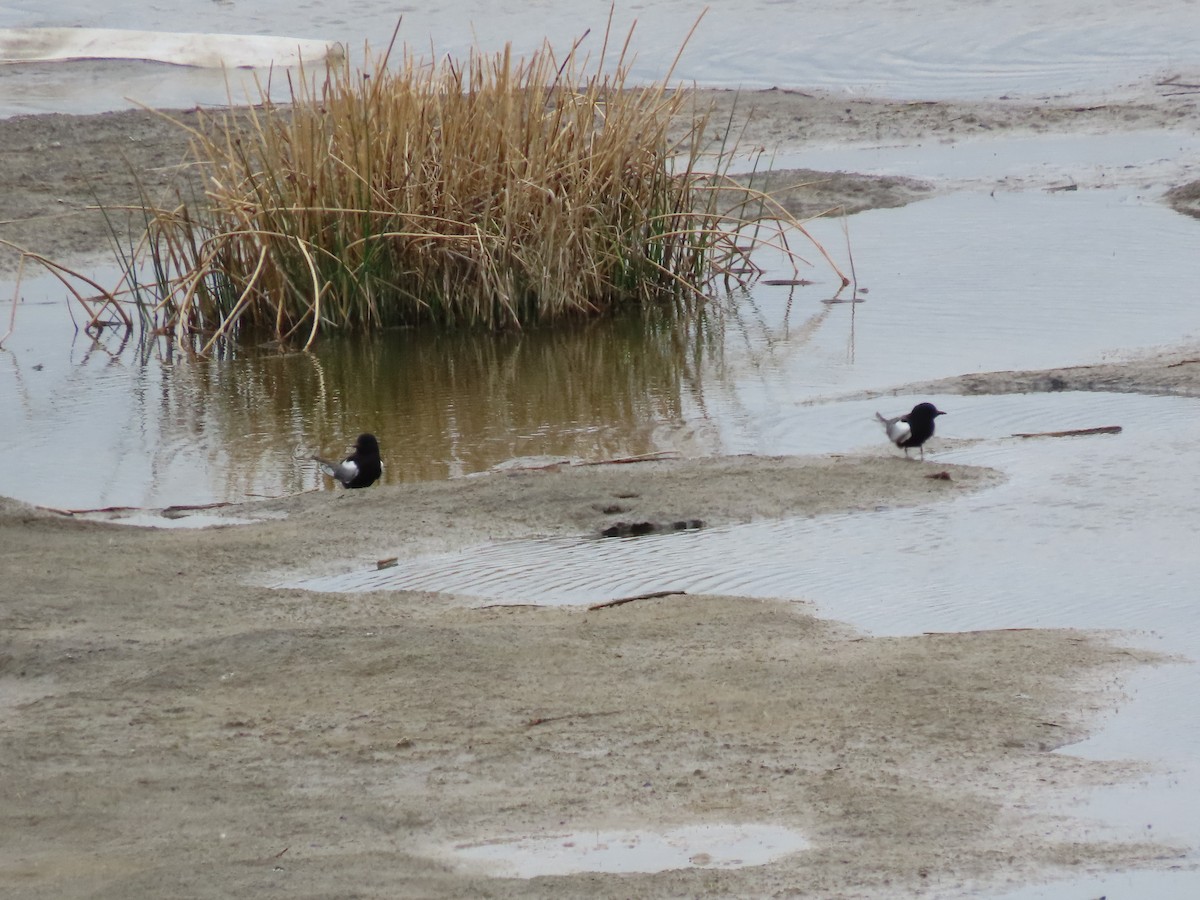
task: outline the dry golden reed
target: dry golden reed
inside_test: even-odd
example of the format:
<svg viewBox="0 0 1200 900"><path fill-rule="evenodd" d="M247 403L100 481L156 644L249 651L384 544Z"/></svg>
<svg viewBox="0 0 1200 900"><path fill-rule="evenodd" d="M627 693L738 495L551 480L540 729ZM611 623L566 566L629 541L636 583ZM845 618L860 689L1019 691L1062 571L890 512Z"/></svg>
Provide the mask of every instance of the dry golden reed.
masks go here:
<svg viewBox="0 0 1200 900"><path fill-rule="evenodd" d="M548 45L524 60L504 52L431 62L394 50L356 70L344 61L317 79L290 79L290 103L278 107L263 89L261 103L250 110L230 111L192 131L192 146L203 187L170 208L145 202L146 231L140 243L122 254L123 284L155 328L205 352L220 340L245 334L306 346L327 329L366 330L398 325L504 329L600 315L641 304L697 303L719 282L745 282L759 271L749 259L755 248L769 243L797 261L787 242L787 230L801 227L778 204L731 181L725 171L737 142L722 138L713 149L709 113L691 108L689 93L668 88L668 78L646 86L628 85L627 41L611 73L580 58L578 44L560 61Z"/></svg>

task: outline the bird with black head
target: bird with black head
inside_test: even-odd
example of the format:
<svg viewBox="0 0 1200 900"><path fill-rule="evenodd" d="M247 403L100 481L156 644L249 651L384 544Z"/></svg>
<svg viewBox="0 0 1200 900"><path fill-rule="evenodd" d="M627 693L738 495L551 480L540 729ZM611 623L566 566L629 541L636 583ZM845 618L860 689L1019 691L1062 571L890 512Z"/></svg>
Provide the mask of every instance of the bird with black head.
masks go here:
<svg viewBox="0 0 1200 900"><path fill-rule="evenodd" d="M340 482L346 488L355 489L368 487L377 481L382 475L382 465L377 437L370 433L359 434L352 452L340 462L334 462L314 455L312 458L317 462L324 473Z"/></svg>
<svg viewBox="0 0 1200 900"><path fill-rule="evenodd" d="M923 459L923 445L934 434L936 417L947 414L931 403L923 402L916 404L909 413L894 417L886 418L876 411L876 418L884 425L887 436L896 446L904 449L907 458L909 448L919 448Z"/></svg>

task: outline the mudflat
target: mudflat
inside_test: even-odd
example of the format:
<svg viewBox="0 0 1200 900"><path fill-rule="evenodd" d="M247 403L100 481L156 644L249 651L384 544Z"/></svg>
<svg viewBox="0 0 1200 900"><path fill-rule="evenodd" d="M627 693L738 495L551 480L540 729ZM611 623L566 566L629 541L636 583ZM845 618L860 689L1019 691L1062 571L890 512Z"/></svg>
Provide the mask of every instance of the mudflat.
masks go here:
<svg viewBox="0 0 1200 900"><path fill-rule="evenodd" d="M1051 752L1080 738L1120 701L1121 672L1157 661L1109 634L1041 629L875 638L817 617L801 595L771 600L673 594L600 609L499 606L445 593L324 594L274 586L301 576L374 566L377 559L474 548L489 541L551 535L596 535L616 521L729 523L944 501L1000 479L992 470L906 461L884 447L874 457L710 459L563 467L243 504L220 512L257 521L202 530L148 530L96 523L0 500L0 760L0 894L24 897L391 897L960 896L972 887L1018 883L1054 872L1162 864L1185 851L1156 843L1107 840L1054 813L1055 802L1072 792L1137 776L1137 762L1097 762ZM139 110L91 117L47 116L0 121L0 238L58 259L104 252L108 230L94 203L136 205L140 189L168 190L186 156L186 134L160 116ZM976 129L1104 131L1197 124L1194 104L1162 94L1098 105L904 103L774 91L709 98L745 112L747 140L787 146L810 141L949 138ZM455 849L517 838L623 831L657 832L691 824L787 825L811 845L766 865L641 873L506 878L459 857ZM1180 349L1140 361L1047 373L998 373L937 383L942 393L1101 383L1108 389L1197 393L1196 352ZM794 202L881 204L936 188L842 175ZM845 547L848 568L870 548Z"/></svg>
<svg viewBox="0 0 1200 900"><path fill-rule="evenodd" d="M486 605L467 597L396 592L337 595L270 587L302 574L372 566L382 556L465 549L490 539L598 532L617 516L646 522L701 517L711 524L941 500L995 481L988 470L927 465L885 456L858 459L729 459L586 466L290 498L234 508L261 523L200 530L150 530L79 521L9 502L0 513L0 576L5 586L0 702L5 706L1 882L7 894L31 897L232 896L636 896L808 894L859 897L927 886L955 893L970 881L1020 877L1044 866L1132 864L1173 852L1163 846L1078 841L1044 809L1047 797L1134 775L1137 765L1091 762L1048 752L1085 734L1096 711L1117 703L1113 675L1150 657L1080 631L1030 630L872 638L816 617L804 602L677 594L600 609ZM454 848L510 838L717 824L784 824L811 841L812 848L764 866L605 876L583 874L520 880L493 877L455 857ZM869 549L847 547L846 566Z"/></svg>

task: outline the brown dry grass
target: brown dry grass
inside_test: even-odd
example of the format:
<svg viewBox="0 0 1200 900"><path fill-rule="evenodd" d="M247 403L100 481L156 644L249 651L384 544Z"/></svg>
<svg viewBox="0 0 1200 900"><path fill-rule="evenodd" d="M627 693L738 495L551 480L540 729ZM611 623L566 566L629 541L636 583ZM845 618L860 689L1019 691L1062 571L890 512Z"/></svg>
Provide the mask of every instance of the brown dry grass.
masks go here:
<svg viewBox="0 0 1200 900"><path fill-rule="evenodd" d="M602 315L649 304L694 308L714 291L750 281L761 271L750 258L756 250L773 245L795 265L802 261L788 243L788 231L804 227L766 195L735 184L726 172L737 142L668 80L638 87L628 85L628 37L611 72L604 67L608 35L594 68L576 46L560 61L549 46L527 58L472 52L464 64L448 58L432 63L393 48L360 71L345 61L319 79L290 78L291 102L282 108L266 99L253 110L228 112L189 131L203 186L166 207L144 200L145 234L138 244L118 250L125 276L107 298L132 298L153 330L206 352L223 340L246 334L309 346L323 330L365 331L399 325L504 329ZM712 147L713 129L724 136Z"/></svg>

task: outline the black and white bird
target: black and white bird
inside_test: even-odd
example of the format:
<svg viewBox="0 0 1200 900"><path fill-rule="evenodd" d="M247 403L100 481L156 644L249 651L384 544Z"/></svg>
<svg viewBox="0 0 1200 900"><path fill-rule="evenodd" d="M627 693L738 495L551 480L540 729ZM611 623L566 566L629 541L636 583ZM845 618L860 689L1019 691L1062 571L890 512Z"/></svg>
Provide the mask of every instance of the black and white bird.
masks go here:
<svg viewBox="0 0 1200 900"><path fill-rule="evenodd" d="M922 402L913 407L909 413L895 417L886 418L876 411L876 418L884 425L888 438L898 447L903 448L907 458L909 447L921 448L921 456L923 460L923 444L934 434L936 417L946 414L935 407L934 403Z"/></svg>
<svg viewBox="0 0 1200 900"><path fill-rule="evenodd" d="M338 464L317 456L312 457L327 475L339 481L346 488L358 489L370 486L380 478L382 473L382 466L377 438L373 434L365 433L358 436L353 451Z"/></svg>

